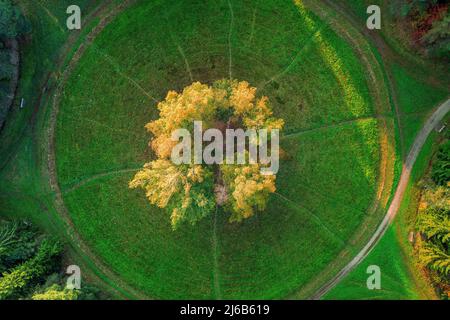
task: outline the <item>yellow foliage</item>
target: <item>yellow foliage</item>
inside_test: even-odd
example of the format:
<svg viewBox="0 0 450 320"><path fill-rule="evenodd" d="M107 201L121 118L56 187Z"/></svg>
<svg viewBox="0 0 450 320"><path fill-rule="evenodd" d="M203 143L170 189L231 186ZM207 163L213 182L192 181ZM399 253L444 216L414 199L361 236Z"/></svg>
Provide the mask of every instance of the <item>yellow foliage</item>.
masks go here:
<svg viewBox="0 0 450 320"><path fill-rule="evenodd" d="M170 137L173 131L177 129L186 127L187 122L200 121L212 121L216 110L216 106L225 99L226 94L226 90L214 89L200 82L196 82L185 88L181 94L174 91L169 91L165 100L158 104L158 109L160 112L160 118L147 124L146 128L157 137L163 135Z"/></svg>
<svg viewBox="0 0 450 320"><path fill-rule="evenodd" d="M184 202L188 201L190 189L193 183L201 183L203 180L203 168L199 165L195 165L184 171L182 166L176 166L171 161L159 159L155 161L145 164L143 169L136 174L133 180L129 182L129 187L132 188L143 187L146 191L146 195L150 202L161 208L165 208L173 195L183 190L185 195Z"/></svg>
<svg viewBox="0 0 450 320"><path fill-rule="evenodd" d="M201 165L183 166L176 166L169 160L163 159L159 159L146 164L143 169L137 173L129 183L129 188L143 188L150 203L162 208L166 208L172 198L177 195L181 197L180 204L181 206L173 208L171 217L172 225L176 225L180 219L184 218L183 211L189 207L193 201L192 190L193 185L200 184L204 181L205 174L207 173ZM207 205L207 199L205 194L196 194L196 203L199 208L203 207Z"/></svg>
<svg viewBox="0 0 450 320"><path fill-rule="evenodd" d="M264 128L269 131L273 129L279 129L281 130L284 125L284 121L281 119L276 119L272 117L272 111L269 105L269 101L268 97L264 96L259 99L255 102L256 88L250 87L247 82L243 81L244 82L233 82L232 89L232 93L230 99L231 106L234 108L234 114L238 117L242 118L244 125L248 128Z"/></svg>
<svg viewBox="0 0 450 320"><path fill-rule="evenodd" d="M231 218L232 221L240 221L254 215L254 208L260 210L264 209L267 201L268 195L276 191L275 182L276 178L275 175L262 175L261 173L259 164L252 165L241 166L235 165L225 165L221 166L225 182L231 193L233 199L232 208L233 214Z"/></svg>
<svg viewBox="0 0 450 320"><path fill-rule="evenodd" d="M234 84L232 88L232 93L230 99L231 104L234 108L236 115L241 116L249 112L253 109L256 91L256 88L250 87L248 82L242 81Z"/></svg>
<svg viewBox="0 0 450 320"><path fill-rule="evenodd" d="M163 134L159 136L155 136L154 138L149 145L151 146L151 147L155 152L158 157L158 158L167 159L171 156L172 149L176 146L177 142L171 139L171 136L165 135L167 134Z"/></svg>
<svg viewBox="0 0 450 320"><path fill-rule="evenodd" d="M176 146L177 142L171 139L171 135L176 129L185 128L190 128L194 121L203 121L203 129L205 130L212 126L216 118L217 111L232 108L235 116L241 119L246 128L265 128L269 130L276 129L281 129L284 125L284 121L273 117L268 98L264 96L256 100L256 88L250 86L248 82L242 81L242 82L226 80L218 82L222 86L227 86L231 89L229 94L227 90L221 88L213 87L196 82L185 88L181 94L174 91L169 91L165 100L158 104L158 109L160 112L160 118L147 124L146 129L154 135L150 145L160 159L168 159L171 155L172 149Z"/></svg>
<svg viewBox="0 0 450 320"><path fill-rule="evenodd" d="M182 179L182 171L169 160L157 160L152 162L145 164L143 169L136 174L134 178L129 184L129 188L136 188L141 187L146 191L146 195L150 202L151 203L156 205L161 208L165 208L173 195L180 190Z"/></svg>
<svg viewBox="0 0 450 320"><path fill-rule="evenodd" d="M64 289L60 289L58 285L54 285L50 287L44 292L42 293L37 293L33 294L32 299L33 300L77 300L79 292L75 290Z"/></svg>
<svg viewBox="0 0 450 320"><path fill-rule="evenodd" d="M250 86L248 82L224 79L216 82L211 86L196 82L187 87L180 93L169 91L164 101L159 102L158 107L160 117L156 120L146 124L145 128L154 135L149 144L156 154L158 159L144 165L143 169L137 173L129 184L129 188L143 188L150 203L161 208L170 207L172 225L174 229L180 221L187 220L193 223L210 212L218 203L214 196L214 181L213 174L214 170L210 167L199 165L185 165L177 166L170 161L172 151L179 141L172 141L172 134L175 130L183 128L192 132L194 121L202 121L203 130L208 129L220 122L233 122L243 124L246 129L282 129L285 121L274 117L267 97L256 98L256 88ZM239 221L253 215L255 209L264 210L269 194L275 192L275 176L267 176L260 174L260 165L236 166L226 165L219 168L224 171L226 186L222 186L222 198L226 199L225 203L232 211L231 221Z"/></svg>

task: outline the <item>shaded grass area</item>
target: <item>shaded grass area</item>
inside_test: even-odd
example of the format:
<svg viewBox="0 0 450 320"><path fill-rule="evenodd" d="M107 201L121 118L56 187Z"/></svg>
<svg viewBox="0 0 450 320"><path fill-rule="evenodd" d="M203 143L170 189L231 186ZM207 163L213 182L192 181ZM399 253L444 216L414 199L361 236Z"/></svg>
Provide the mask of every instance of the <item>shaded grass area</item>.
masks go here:
<svg viewBox="0 0 450 320"><path fill-rule="evenodd" d="M407 19L403 20L405 12L406 6L399 3L401 1L383 0L336 0L336 2L345 5L347 11L352 12L359 19L362 26L364 26L369 16L366 9L371 5L378 5L381 10L381 30L378 31L389 46L393 50L397 56L394 60L412 68L409 70L419 77L439 79L444 86L448 83L448 64L426 57L419 53L413 39L413 23Z"/></svg>
<svg viewBox="0 0 450 320"><path fill-rule="evenodd" d="M397 216L383 237L367 258L340 283L323 298L326 299L372 299L395 300L426 299L433 298L434 296L427 284L415 269L415 263L412 257L412 247L408 242L408 236L414 224L411 220L416 213L419 198L417 184L425 172L433 152L436 135L432 134L427 141L422 150L411 173L410 182L405 192L403 200ZM381 270L381 290L368 290L366 284L369 275L365 272L370 265L378 265Z"/></svg>
<svg viewBox="0 0 450 320"><path fill-rule="evenodd" d="M55 75L51 73L57 72L58 59L60 59L61 49L68 38L70 33L65 26L66 9L72 2L66 0L62 1L38 0L40 1L19 1L19 5L32 25L32 32L21 45L20 81L16 96L15 103L9 114L4 128L1 133L0 155L2 155L0 165L5 165L5 161L12 150L17 150L18 140L25 134L26 126L33 114L37 109L44 94L42 90L45 83L50 79L50 85L54 84ZM101 1L78 0L77 4L86 14L98 5ZM25 109L19 108L21 98L25 99Z"/></svg>
<svg viewBox="0 0 450 320"><path fill-rule="evenodd" d="M362 219L373 198L378 167L378 150L377 121L372 119L373 108L363 69L351 47L315 16L300 12L293 4L275 1L241 3L237 1L168 3L164 1L148 2L140 1L110 24L87 50L66 86L57 125L57 161L59 182L64 191L82 181L88 181L63 196L77 230L98 255L126 281L154 297L171 298L280 298L304 284L339 253ZM293 159L283 164L278 181L280 195L273 195L266 211L241 225L228 225L226 214L219 211L215 225L212 216L194 228L187 226L180 232L171 232L167 213L149 206L141 192L128 190L127 184L133 173L110 174L89 181L90 177L142 165L151 158L147 144L149 137L142 126L156 117L155 101L162 99L170 88L179 90L194 80L210 83L217 79L229 77L250 81L271 99L276 116L286 119L286 134L294 134L283 143ZM343 90L358 96L340 94Z"/></svg>
<svg viewBox="0 0 450 320"><path fill-rule="evenodd" d="M371 5L376 5L380 6L383 2L383 0L369 0L371 1L365 0L340 0L340 2L344 2L359 18L363 20L367 20L368 15L367 12L367 8Z"/></svg>
<svg viewBox="0 0 450 320"><path fill-rule="evenodd" d="M68 49L72 50L83 40L74 41L81 33L77 31L70 31L65 27L66 9L71 4L78 4L82 11L82 37L99 21L96 19L87 25L91 20L90 15L104 2L100 0L89 1L85 0L72 1L49 0L45 1L17 1L32 25L32 32L21 44L21 76L15 105L8 116L7 123L0 135L0 216L13 219L18 218L29 219L48 232L60 237L66 242L65 259L69 262L79 264L83 269L83 275L86 280L98 282L98 278L93 277L94 274L101 276L101 272L85 257L76 244L67 242L67 227L54 207L54 195L48 184L47 167L47 123L49 116L53 90L58 83L60 72L59 66ZM19 110L20 98L25 98L25 107ZM103 283L99 283L108 292ZM117 288L115 284L110 285Z"/></svg>
<svg viewBox="0 0 450 320"><path fill-rule="evenodd" d="M43 149L45 142L45 122L48 118L48 108L51 98L47 95L56 84L58 72L58 62L63 54L64 46L71 33L65 28L66 8L73 2L67 1L17 1L19 5L29 20L32 26L32 32L21 43L21 54L20 79L14 106L8 116L5 126L0 135L0 183L1 197L0 214L5 215L28 217L47 227L51 224L48 218L42 219L43 201L51 208L52 196L46 181L46 177L42 175L41 166L46 164L47 159ZM100 1L92 1L82 0L77 2L86 15L98 5ZM20 101L23 97L25 102L23 110L19 108Z"/></svg>

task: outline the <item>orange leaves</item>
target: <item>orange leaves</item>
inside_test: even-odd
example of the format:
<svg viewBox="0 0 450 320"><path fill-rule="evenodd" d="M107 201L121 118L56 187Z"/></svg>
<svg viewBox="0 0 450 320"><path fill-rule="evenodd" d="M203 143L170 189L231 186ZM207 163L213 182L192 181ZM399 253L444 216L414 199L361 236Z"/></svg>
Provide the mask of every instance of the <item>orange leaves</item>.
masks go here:
<svg viewBox="0 0 450 320"><path fill-rule="evenodd" d="M213 211L216 205L224 206L232 213L230 221L238 221L253 216L256 210L264 210L270 193L275 192L275 175L262 175L260 164L242 165L220 165L194 164L185 163L177 166L170 159L179 142L172 139L172 134L181 128L193 135L195 121L201 121L203 130L214 128L221 132L230 127L244 126L236 129L269 129L282 129L285 121L274 117L267 97L256 98L256 88L250 86L248 82L224 79L215 82L212 86L196 82L187 87L180 93L169 91L164 101L158 102L159 119L146 124L145 128L154 135L149 146L156 152L157 159L145 165L129 184L129 188L142 188L151 204L169 210L171 222L174 229L184 220L193 224ZM187 148L193 154L190 143ZM248 151L244 150L248 159Z"/></svg>
<svg viewBox="0 0 450 320"><path fill-rule="evenodd" d="M265 207L270 193L274 193L276 189L275 185L276 175L262 175L260 171L260 165L256 164L254 165L241 166L235 165L226 165L220 166L224 176L225 183L230 191L232 196L231 203L231 207L233 214L230 220L233 221L240 221L254 215L254 209L263 210Z"/></svg>
<svg viewBox="0 0 450 320"><path fill-rule="evenodd" d="M256 129L265 128L269 131L272 129L282 129L284 122L282 119L277 119L272 116L272 111L269 105L269 101L268 97L264 96L255 101L256 88L250 87L247 82L243 81L244 82L232 82L232 93L230 99L231 104L234 109L234 114L238 117L242 118L244 125L248 128L252 128Z"/></svg>
<svg viewBox="0 0 450 320"><path fill-rule="evenodd" d="M163 135L170 137L173 131L180 128L185 128L189 122L198 121L202 121L211 122L215 113L217 103L224 99L226 93L222 90L216 90L199 82L196 82L185 88L181 94L171 91L167 94L166 99L158 104L158 108L160 112L160 118L146 125L147 129L156 136Z"/></svg>
<svg viewBox="0 0 450 320"><path fill-rule="evenodd" d="M230 99L231 104L234 108L236 115L241 116L249 112L251 112L254 106L255 95L256 93L256 88L250 87L247 81L238 82L238 83L234 82L232 86L232 93Z"/></svg>
<svg viewBox="0 0 450 320"><path fill-rule="evenodd" d="M141 187L146 191L146 195L150 202L151 203L161 208L165 208L173 195L180 191L181 183L184 178L181 171L173 163L168 160L158 160L145 164L143 170L138 172L129 184L129 188L136 188Z"/></svg>

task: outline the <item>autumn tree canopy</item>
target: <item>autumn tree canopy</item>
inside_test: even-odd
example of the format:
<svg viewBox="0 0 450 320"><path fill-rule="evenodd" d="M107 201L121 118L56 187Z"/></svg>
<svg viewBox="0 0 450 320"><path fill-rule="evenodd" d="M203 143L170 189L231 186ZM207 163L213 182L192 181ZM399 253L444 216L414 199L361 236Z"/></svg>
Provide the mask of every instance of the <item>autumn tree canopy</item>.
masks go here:
<svg viewBox="0 0 450 320"><path fill-rule="evenodd" d="M257 211L264 210L270 194L275 192L275 174L262 174L262 168L266 165L258 162L241 164L224 162L216 165L196 164L176 164L170 159L178 141L172 137L173 131L183 128L194 134L194 121L202 121L202 131L213 128L222 131L229 129L267 129L268 132L281 130L284 124L284 120L274 117L267 97L256 98L256 88L252 87L245 81L241 82L234 80L218 80L210 86L196 82L186 88L180 93L169 91L164 101L158 104L160 118L149 123L144 127L153 135L149 144L157 158L145 164L129 184L130 188L143 188L151 204L167 209L171 216L171 224L175 230L183 221L193 224L215 211L217 206L223 207L230 215L230 221L237 222L250 217ZM247 149L243 157L249 158Z"/></svg>

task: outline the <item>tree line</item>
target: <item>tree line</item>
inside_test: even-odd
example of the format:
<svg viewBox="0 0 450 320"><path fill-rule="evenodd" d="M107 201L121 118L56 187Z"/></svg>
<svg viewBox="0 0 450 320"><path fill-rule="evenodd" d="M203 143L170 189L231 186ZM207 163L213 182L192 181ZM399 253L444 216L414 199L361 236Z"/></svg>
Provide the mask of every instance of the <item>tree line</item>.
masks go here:
<svg viewBox="0 0 450 320"><path fill-rule="evenodd" d="M39 232L37 228L27 221L0 221L0 300L16 300L20 299L37 300L89 300L99 298L100 292L95 287L83 285L80 290L66 288L67 276L61 262L64 247L60 241Z"/></svg>
<svg viewBox="0 0 450 320"><path fill-rule="evenodd" d="M398 2L400 2L400 9L395 13L411 25L412 31L412 35L414 42L424 49L430 56L449 59L450 53L450 17L448 0L399 0L395 5L398 9Z"/></svg>
<svg viewBox="0 0 450 320"><path fill-rule="evenodd" d="M421 235L417 240L416 247L421 265L426 268L428 277L442 298L446 299L450 299L450 189L450 140L446 139L440 146L436 155L433 160L431 171L431 178L426 178L420 183L423 189L419 205L417 223L417 228Z"/></svg>

